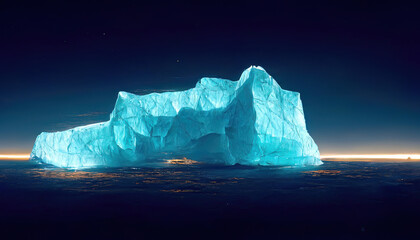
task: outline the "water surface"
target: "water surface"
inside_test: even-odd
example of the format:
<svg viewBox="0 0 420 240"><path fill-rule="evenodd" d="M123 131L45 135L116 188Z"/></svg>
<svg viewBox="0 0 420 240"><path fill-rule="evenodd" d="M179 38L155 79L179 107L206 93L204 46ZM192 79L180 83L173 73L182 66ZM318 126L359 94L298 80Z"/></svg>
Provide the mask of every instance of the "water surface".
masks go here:
<svg viewBox="0 0 420 240"><path fill-rule="evenodd" d="M111 168L76 170L63 169L21 161L0 161L0 224L3 236L10 238L49 239L115 239L119 238L138 239L181 237L199 239L229 238L240 239L266 239L270 237L290 239L418 239L420 226L420 162L399 163L387 162L326 162L322 166L310 167L259 167L203 165L192 162L172 162L160 168Z"/></svg>

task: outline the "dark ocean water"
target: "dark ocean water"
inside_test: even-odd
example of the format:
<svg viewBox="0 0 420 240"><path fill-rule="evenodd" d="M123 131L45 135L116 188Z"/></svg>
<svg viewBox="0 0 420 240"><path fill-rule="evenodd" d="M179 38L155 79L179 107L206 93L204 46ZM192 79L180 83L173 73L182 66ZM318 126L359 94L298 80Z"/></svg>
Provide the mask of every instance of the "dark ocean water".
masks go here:
<svg viewBox="0 0 420 240"><path fill-rule="evenodd" d="M0 239L24 238L29 239L161 239L166 238L215 239L420 239L420 163L328 162L318 167L266 167L216 166L197 164L186 165L170 164L160 168L110 168L83 170L66 170L28 162L12 161L0 161Z"/></svg>

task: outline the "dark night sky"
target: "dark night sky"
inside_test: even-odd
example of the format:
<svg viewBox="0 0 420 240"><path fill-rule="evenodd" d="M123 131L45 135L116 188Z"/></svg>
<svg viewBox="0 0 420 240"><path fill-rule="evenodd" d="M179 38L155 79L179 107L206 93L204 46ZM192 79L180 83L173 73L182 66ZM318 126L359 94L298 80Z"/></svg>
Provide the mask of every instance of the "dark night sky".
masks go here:
<svg viewBox="0 0 420 240"><path fill-rule="evenodd" d="M262 1L243 1L235 4L222 1L165 3L154 1L143 3L139 1L92 1L88 3L72 1L33 2L27 3L16 1L9 3L1 1L0 9L0 153L29 153L37 134L43 131L54 131L108 119L119 90L143 93L156 90L192 88L201 77L209 76L237 80L243 70L252 65L261 65L274 77L283 88L301 93L309 132L318 144L322 153L405 153L420 152L420 73L420 22L418 6L399 1L375 3L367 1L337 1L325 2L279 1L275 4Z"/></svg>

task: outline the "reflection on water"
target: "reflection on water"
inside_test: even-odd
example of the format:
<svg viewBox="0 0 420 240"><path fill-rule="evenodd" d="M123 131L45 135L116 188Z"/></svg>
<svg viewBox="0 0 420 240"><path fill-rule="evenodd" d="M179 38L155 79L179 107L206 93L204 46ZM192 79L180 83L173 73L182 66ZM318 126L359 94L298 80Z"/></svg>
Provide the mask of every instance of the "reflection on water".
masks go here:
<svg viewBox="0 0 420 240"><path fill-rule="evenodd" d="M0 165L0 181L20 185L22 179L16 182L18 176L21 178L26 178L31 183L31 187L48 188L55 188L59 186L60 190L70 191L91 192L141 191L175 193L186 193L199 192L203 193L216 192L221 186L236 184L245 178L239 177L232 177L226 172L227 168L219 166L207 166L198 165L196 161L185 159L172 159L167 161L169 167L149 168L143 168L139 167L91 169L78 170L58 168L47 165L41 165L30 163L15 165L18 163L9 162L9 168L6 164ZM235 167L232 167L233 172L238 171ZM243 169L245 174L247 169Z"/></svg>
<svg viewBox="0 0 420 240"><path fill-rule="evenodd" d="M117 178L119 174L115 173L109 173L93 172L81 171L77 171L58 169L50 170L52 169L42 169L34 170L30 169L32 170L27 170L26 173L31 175L36 178L62 179L63 180L81 180L79 181L88 180L98 179L113 178Z"/></svg>
<svg viewBox="0 0 420 240"><path fill-rule="evenodd" d="M205 194L229 194L229 192L247 192L272 191L305 190L336 187L351 184L357 184L356 180L365 180L361 184L376 184L385 182L395 184L413 185L412 179L420 178L420 163L377 163L355 162L326 162L322 166L300 167L258 167L236 166L220 166L199 164L195 161L185 158L167 160L168 165L158 168L113 168L74 170L64 169L30 163L10 162L3 162L0 166L0 182L4 184L12 184L16 187L49 188L55 189L58 185L61 190L88 192L141 191L150 192L160 192L174 194L200 193Z"/></svg>
<svg viewBox="0 0 420 240"><path fill-rule="evenodd" d="M310 175L315 177L318 176L325 176L329 175L330 176L335 176L340 174L342 172L338 170L317 170L313 171L306 171L302 173L310 174Z"/></svg>
<svg viewBox="0 0 420 240"><path fill-rule="evenodd" d="M398 230L417 222L420 211L420 162L403 163L327 161L322 166L294 167L270 167L226 166L198 164L188 159L172 159L159 168L143 167L112 168L72 170L25 162L0 161L0 193L0 227L11 222L16 223L29 222L30 233L41 231L40 240L53 229L58 229L52 239L64 232L79 234L78 228L98 236L94 229L100 229L103 237L119 239L121 232L128 232L136 237L148 231L152 234L167 232L172 236L174 231L180 230L185 234L185 226L190 226L187 232L195 230L194 239L200 238L205 231L221 236L231 229L231 236L241 233L244 240L255 230L254 239L269 239L261 236L268 231L273 234L289 234L294 237L296 233L303 234L301 239L326 239L320 235L334 233L331 239L378 239L375 234L394 229ZM414 230L406 229L402 232L417 231L417 226ZM161 231L162 225L171 230ZM341 238L343 232L351 234ZM115 236L107 235L115 232ZM399 232L393 236L401 236Z"/></svg>

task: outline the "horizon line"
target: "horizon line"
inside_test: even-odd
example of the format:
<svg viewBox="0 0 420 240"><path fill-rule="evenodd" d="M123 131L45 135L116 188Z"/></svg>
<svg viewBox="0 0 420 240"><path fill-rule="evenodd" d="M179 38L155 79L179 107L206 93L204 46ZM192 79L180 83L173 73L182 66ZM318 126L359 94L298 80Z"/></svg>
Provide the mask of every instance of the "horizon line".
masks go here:
<svg viewBox="0 0 420 240"><path fill-rule="evenodd" d="M331 159L405 159L420 160L420 154L335 154L333 155L322 155L321 154L320 159L326 159L324 160ZM29 160L30 156L30 154L0 154L0 159L5 160Z"/></svg>

